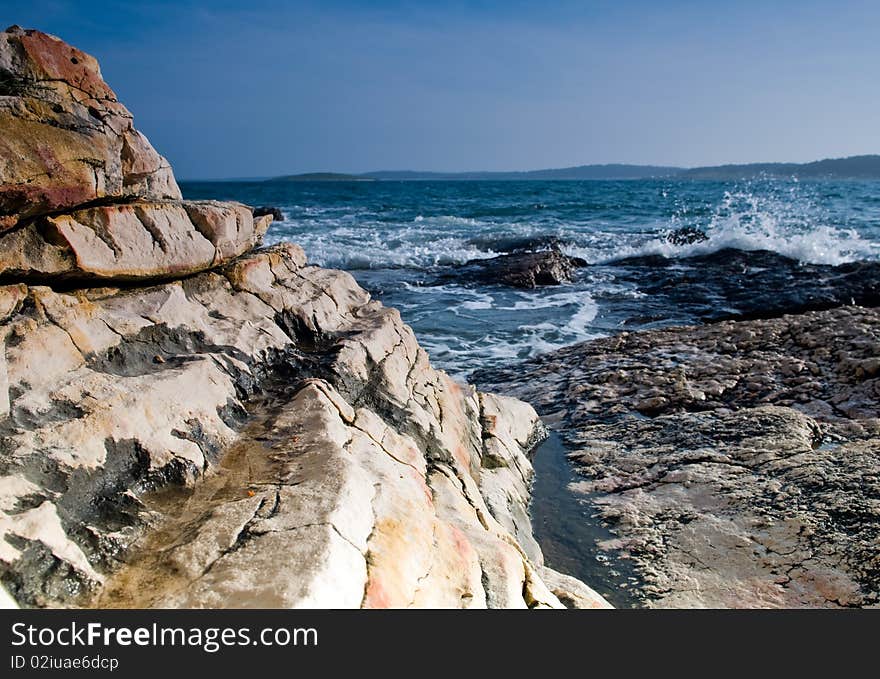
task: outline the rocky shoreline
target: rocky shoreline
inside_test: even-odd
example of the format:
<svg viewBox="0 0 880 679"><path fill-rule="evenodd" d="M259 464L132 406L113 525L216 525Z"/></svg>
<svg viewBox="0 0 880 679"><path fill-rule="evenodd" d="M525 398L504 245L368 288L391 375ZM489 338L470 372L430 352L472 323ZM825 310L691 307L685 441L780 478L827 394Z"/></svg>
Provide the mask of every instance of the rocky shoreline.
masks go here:
<svg viewBox="0 0 880 679"><path fill-rule="evenodd" d="M0 121L4 158L0 180L0 339L0 581L22 606L335 607L607 607L607 603L583 583L544 567L527 512L532 468L528 456L545 431L531 406L478 391L435 370L398 312L375 301L346 273L309 266L301 249L292 244L258 247L272 215L257 217L241 203L183 202L169 166L132 125L132 117L101 78L95 59L47 34L11 26L0 38Z"/></svg>
<svg viewBox="0 0 880 679"><path fill-rule="evenodd" d="M642 582L636 589L643 605L658 607L872 607L880 604L880 416L880 310L857 307L840 308L763 320L737 321L622 334L553 352L507 370L474 376L481 387L503 391L528 401L564 439L581 479L569 487L616 536L598 545L607 554L633 564Z"/></svg>
<svg viewBox="0 0 880 679"><path fill-rule="evenodd" d="M271 607L607 608L609 603L581 580L547 567L530 519L534 451L552 427L557 457L565 447L578 476L555 470L575 510L543 535L564 539L579 520L595 522L597 562L626 564L626 583L618 573L600 584L627 586L626 600L650 607L877 607L880 603L880 311L876 263L804 266L771 253L723 251L676 261L637 256L617 262L622 276L682 307L696 303L707 325L625 332L552 352L505 369L475 374L479 390L436 370L399 313L371 298L348 273L312 266L294 243L261 244L278 208L183 199L169 164L136 128L92 57L45 33L10 26L0 40L0 602L31 607ZM483 244L501 255L457 266L449 277L470 285L501 284L520 289L563 284L591 268L552 240L511 239ZM551 521L544 506L534 516Z"/></svg>

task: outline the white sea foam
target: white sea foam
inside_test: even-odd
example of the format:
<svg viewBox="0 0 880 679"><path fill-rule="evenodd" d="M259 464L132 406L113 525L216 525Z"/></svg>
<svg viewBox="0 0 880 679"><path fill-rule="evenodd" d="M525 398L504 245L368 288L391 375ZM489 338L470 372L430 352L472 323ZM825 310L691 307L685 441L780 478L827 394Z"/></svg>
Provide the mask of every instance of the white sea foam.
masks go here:
<svg viewBox="0 0 880 679"><path fill-rule="evenodd" d="M488 294L474 293L470 290L476 299L471 299L466 301L461 304L461 308L469 310L484 310L491 309L495 301L493 296Z"/></svg>
<svg viewBox="0 0 880 679"><path fill-rule="evenodd" d="M451 369L456 377L464 377L474 369L530 357L598 336L589 326L598 313L598 306L587 290L570 287L563 289L540 289L528 292L502 289L489 293L453 283L437 286L402 285L403 296L418 299L417 308L410 317L418 331L420 341L436 364ZM455 320L447 322L442 314L451 314ZM454 328L458 332L448 332L447 328ZM399 306L399 302L395 299L389 301Z"/></svg>
<svg viewBox="0 0 880 679"><path fill-rule="evenodd" d="M413 220L414 223L433 225L456 226L478 227L487 225L487 223L473 218L468 218L451 215L426 216L418 215Z"/></svg>
<svg viewBox="0 0 880 679"><path fill-rule="evenodd" d="M689 268L688 276L698 276L693 263L675 260L732 248L749 251L768 250L800 261L836 265L856 260L880 260L880 184L873 182L802 182L766 178L735 182L674 182L485 184L381 183L360 185L356 191L330 183L320 186L292 185L285 191L240 196L250 204L277 204L286 218L272 225L266 242L289 240L302 246L312 264L351 270L362 285L385 303L400 309L404 319L411 324L434 364L463 377L476 368L510 365L517 360L619 330L696 321L710 304L716 312L732 305L721 289L695 301L696 309L669 299L667 294L612 265L581 268L572 284L522 291L491 284L457 285L451 266L504 253L519 239L558 244L566 252L598 265L628 256L661 255L671 259L669 267ZM708 240L690 245L673 245L665 236L682 226L704 231ZM453 275L433 286L441 272Z"/></svg>
<svg viewBox="0 0 880 679"><path fill-rule="evenodd" d="M586 291L569 289L558 292L547 293L545 288L535 292L518 292L519 299L509 306L499 307L503 309L513 311L546 309L572 305L579 306L593 304L591 296Z"/></svg>
<svg viewBox="0 0 880 679"><path fill-rule="evenodd" d="M587 330L589 323L594 320L598 312L598 306L589 296L582 293L580 294L588 299L582 302L577 310L562 328L562 332L573 336L579 340L588 338L594 335Z"/></svg>
<svg viewBox="0 0 880 679"><path fill-rule="evenodd" d="M748 251L767 250L801 262L834 265L865 259L876 259L880 254L877 244L865 239L853 229L835 227L822 222L821 210L804 208L803 201L796 196L787 201L777 196L758 195L748 191L726 193L721 203L713 212L704 230L707 240L692 244L678 245L669 242L664 235L642 236L640 241L632 237L623 245L598 254L594 248L571 248L571 253L586 258L594 263L604 263L631 256L658 255L673 258L710 254L726 248ZM670 224L670 231L682 225L679 220Z"/></svg>
<svg viewBox="0 0 880 679"><path fill-rule="evenodd" d="M337 223L329 224L325 222L312 228L299 226L295 229L276 228L267 239L268 244L284 240L292 240L303 247L311 262L323 266L346 269L406 268L421 269L444 265L464 263L469 260L495 256L466 243L462 237L438 235L432 238L414 229L401 228L393 231L388 230L387 225L352 228Z"/></svg>

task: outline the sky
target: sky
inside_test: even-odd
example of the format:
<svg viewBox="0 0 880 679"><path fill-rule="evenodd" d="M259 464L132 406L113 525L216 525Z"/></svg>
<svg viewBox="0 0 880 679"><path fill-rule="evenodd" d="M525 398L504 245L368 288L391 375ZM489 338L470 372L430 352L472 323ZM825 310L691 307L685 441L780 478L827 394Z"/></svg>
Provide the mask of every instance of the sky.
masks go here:
<svg viewBox="0 0 880 679"><path fill-rule="evenodd" d="M704 0L520 1L439 2L299 0L105 2L84 0L0 0L1 20L52 33L98 58L105 78L134 116L136 125L171 162L179 179L261 177L310 171L431 170L523 170L610 162L690 166L745 162L798 161L880 152L880 4L877 0L708 2Z"/></svg>

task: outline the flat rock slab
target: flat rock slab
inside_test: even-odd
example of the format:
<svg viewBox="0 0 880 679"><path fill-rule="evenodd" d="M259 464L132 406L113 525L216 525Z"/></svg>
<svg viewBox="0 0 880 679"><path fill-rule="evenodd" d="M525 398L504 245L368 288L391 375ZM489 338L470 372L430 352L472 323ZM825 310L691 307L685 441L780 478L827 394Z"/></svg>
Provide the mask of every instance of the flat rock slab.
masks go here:
<svg viewBox="0 0 880 679"><path fill-rule="evenodd" d="M223 264L248 251L260 242L271 220L269 216L253 218L250 208L241 204L203 201L199 202L138 202L86 208L67 214L40 217L26 225L0 236L0 279L38 281L113 281L126 282L189 275Z"/></svg>
<svg viewBox="0 0 880 679"><path fill-rule="evenodd" d="M571 347L526 362L513 369L475 377L479 384L529 400L562 435L584 480L573 485L616 536L599 547L633 562L642 580L639 592L645 605L663 607L867 607L880 605L880 325L879 310L845 307L773 319L732 322L620 335Z"/></svg>

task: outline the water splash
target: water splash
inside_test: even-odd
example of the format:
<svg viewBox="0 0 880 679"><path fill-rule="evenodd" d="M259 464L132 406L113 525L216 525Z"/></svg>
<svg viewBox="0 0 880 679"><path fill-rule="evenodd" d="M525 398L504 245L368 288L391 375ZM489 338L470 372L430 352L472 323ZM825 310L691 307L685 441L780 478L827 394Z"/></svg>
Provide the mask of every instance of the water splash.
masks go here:
<svg viewBox="0 0 880 679"><path fill-rule="evenodd" d="M689 216L686 209L675 214L664 231L653 235L640 244L628 244L602 257L599 261L606 262L631 256L658 255L673 258L710 254L726 248L748 251L768 250L798 261L817 264L838 265L854 261L880 259L880 249L876 243L866 239L854 229L832 225L830 216L802 184L795 182L777 185L773 182L766 182L760 189L751 183L725 192L722 199L712 210L707 220L702 222ZM698 243L675 245L667 239L668 233L685 226L695 227L704 231L707 239Z"/></svg>

